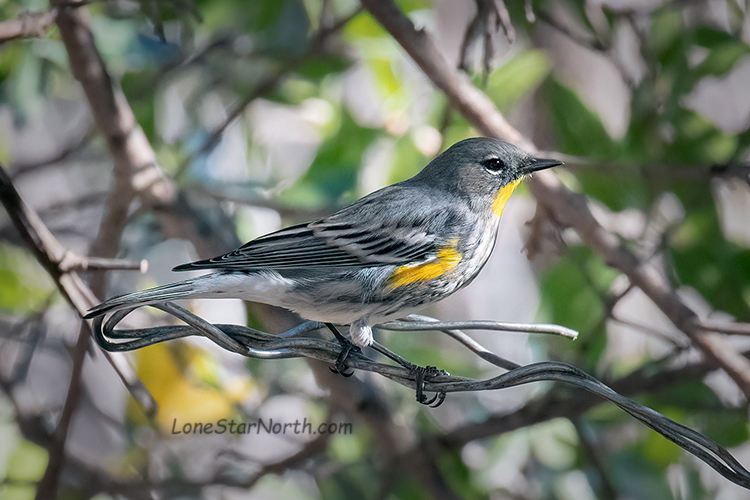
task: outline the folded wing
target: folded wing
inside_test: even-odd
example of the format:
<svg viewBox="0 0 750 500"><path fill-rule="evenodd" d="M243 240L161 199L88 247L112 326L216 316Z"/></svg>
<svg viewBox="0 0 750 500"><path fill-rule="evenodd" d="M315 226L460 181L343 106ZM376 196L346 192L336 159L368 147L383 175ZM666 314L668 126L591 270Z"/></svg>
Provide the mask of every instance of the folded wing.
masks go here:
<svg viewBox="0 0 750 500"><path fill-rule="evenodd" d="M337 267L354 269L382 265L401 265L428 260L435 257L441 245L451 237L459 218L453 211L404 196L405 192L397 193L387 188L377 196L366 197L334 214L321 220L289 227L253 240L232 252L216 257L178 266L175 271L205 269L245 270L258 269L281 270ZM414 202L407 207L400 208L394 204L404 203L405 199Z"/></svg>

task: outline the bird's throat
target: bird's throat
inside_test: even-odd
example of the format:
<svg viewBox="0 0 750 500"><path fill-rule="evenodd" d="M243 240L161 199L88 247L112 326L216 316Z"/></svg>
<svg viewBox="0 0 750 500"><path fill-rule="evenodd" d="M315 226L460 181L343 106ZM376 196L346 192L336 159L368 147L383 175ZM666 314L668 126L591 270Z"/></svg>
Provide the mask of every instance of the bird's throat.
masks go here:
<svg viewBox="0 0 750 500"><path fill-rule="evenodd" d="M505 206L508 200L515 189L521 181L521 179L514 181L501 188L497 196L493 202L492 207L493 212L499 217L501 217Z"/></svg>

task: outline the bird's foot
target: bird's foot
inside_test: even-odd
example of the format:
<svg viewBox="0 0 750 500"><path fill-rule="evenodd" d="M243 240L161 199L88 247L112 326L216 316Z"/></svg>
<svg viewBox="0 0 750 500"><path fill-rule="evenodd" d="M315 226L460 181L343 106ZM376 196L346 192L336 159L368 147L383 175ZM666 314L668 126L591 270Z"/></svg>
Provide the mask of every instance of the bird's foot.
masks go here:
<svg viewBox="0 0 750 500"><path fill-rule="evenodd" d="M394 361L411 372L415 376L416 382L416 400L420 403L435 408L441 405L445 399L446 395L444 392L437 392L433 398L428 399L424 392L424 385L427 378L438 376L448 376L449 373L434 366L429 366L423 367L410 362L376 342L371 345L373 349Z"/></svg>
<svg viewBox="0 0 750 500"><path fill-rule="evenodd" d="M334 325L330 323L325 324L334 335L340 344L342 349L337 358L334 365L330 369L333 373L341 375L345 377L351 377L354 373L353 369L346 365L346 359L352 352L361 353L361 349L342 335Z"/></svg>
<svg viewBox="0 0 750 500"><path fill-rule="evenodd" d="M446 376L449 374L445 370L441 370L434 366L427 366L423 367L412 364L412 370L416 378L416 399L418 403L428 406L432 408L436 408L442 404L446 397L446 393L442 391L436 392L432 398L428 398L424 393L424 388L425 382L429 377Z"/></svg>

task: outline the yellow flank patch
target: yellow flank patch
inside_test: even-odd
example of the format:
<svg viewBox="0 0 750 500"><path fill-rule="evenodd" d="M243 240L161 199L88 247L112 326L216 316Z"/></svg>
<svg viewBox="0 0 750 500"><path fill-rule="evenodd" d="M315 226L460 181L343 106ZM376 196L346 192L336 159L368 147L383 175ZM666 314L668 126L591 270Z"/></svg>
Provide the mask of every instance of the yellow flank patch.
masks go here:
<svg viewBox="0 0 750 500"><path fill-rule="evenodd" d="M508 184L501 189L494 201L492 205L493 212L499 217L502 215L505 206L508 200L515 189L521 181L520 179Z"/></svg>
<svg viewBox="0 0 750 500"><path fill-rule="evenodd" d="M431 280L440 276L456 267L463 257L455 248L457 241L452 239L450 246L439 251L436 260L417 265L408 265L402 266L396 269L389 279L389 287L395 288L417 282Z"/></svg>

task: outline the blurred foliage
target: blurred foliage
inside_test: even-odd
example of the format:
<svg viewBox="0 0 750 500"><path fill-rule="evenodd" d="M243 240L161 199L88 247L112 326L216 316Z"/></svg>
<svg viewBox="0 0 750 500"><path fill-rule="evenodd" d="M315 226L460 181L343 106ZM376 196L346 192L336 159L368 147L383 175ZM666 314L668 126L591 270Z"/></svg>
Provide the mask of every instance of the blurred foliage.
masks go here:
<svg viewBox="0 0 750 500"><path fill-rule="evenodd" d="M326 210L352 200L377 187L411 177L442 148L477 133L404 57L403 50L373 18L362 11L318 46L311 45L320 32L359 8L355 0L157 0L134 2L92 2L89 7L95 40L114 79L119 83L166 172L185 172L180 185L210 181L252 186L292 211ZM723 80L750 57L750 47L741 37L744 15L734 3L717 1L729 12L726 26L684 12L698 2L666 2L637 12L636 55L645 68L640 78L625 79L629 85L628 122L622 137L611 137L606 119L579 88L556 70L554 59L536 38L541 22L530 23L522 2L506 2L518 39L486 75L471 75L504 114L515 117L534 111L532 124L556 151L586 157L598 167L570 167L571 183L595 201L618 213L636 213L648 220L663 193L674 193L685 215L658 246L675 286L696 289L710 308L750 321L750 248L724 238L716 197L710 167L748 160L750 129L731 133L690 106L690 98L701 83ZM645 428L632 440L632 420L610 404L586 413L583 427L596 436L594 449L607 450L594 457L568 420L555 420L478 444L483 463L470 463L462 450L447 449L439 457L438 468L456 495L471 499L505 496L498 473L522 472L533 498L578 498L566 484L583 476L594 499L603 491L602 474L623 498L713 498L714 491L702 483L700 472L673 444ZM159 403L156 425L168 433L174 420L213 421L240 413L239 404L250 392L294 392L305 368L291 362L247 362L253 378L239 384L227 377L216 360L192 344L173 342L137 352L137 374ZM653 362L648 352L636 361L610 356L614 365L600 366L608 347L609 295L618 274L574 239L566 239L567 249L539 270L540 318L581 331L578 342L545 339L536 344L545 356L569 361L589 371L619 374ZM42 116L50 101L81 98L56 28L43 39L11 43L0 46L0 101L19 127ZM354 435L334 437L326 454L335 467L315 478L315 494L269 475L257 486L305 498L432 498L423 484L404 474L380 491L379 471L389 467L371 453L379 438L358 428ZM729 408L705 382L685 379L644 398L644 403L707 434L726 447L747 444L749 433L745 409ZM28 255L4 243L0 247L0 311L11 315L37 312L54 287ZM530 2L535 13L566 18L600 56L612 58L612 33L634 18L596 2L539 0ZM390 335L388 345L415 363L435 365L468 376L484 373L471 359L442 348L438 353L421 332L410 337ZM24 441L8 453L7 481L36 481L47 460L45 452ZM256 97L236 123L242 155L224 159L205 143L234 109L251 96ZM413 415L413 393L394 392L387 395L409 409L395 419L413 421L417 431L432 433L444 430L439 419ZM419 25L434 31L433 4L425 0L404 0L397 3ZM0 19L14 19L23 11L48 8L42 0L0 1ZM148 449L135 446L124 459L123 471L148 467ZM677 495L665 472L677 462L687 479ZM0 485L2 498L28 497L26 486ZM476 400L476 409L466 408L465 419L481 419L495 411ZM148 423L132 403L126 412L131 429ZM274 150L279 133L297 134L301 140ZM160 105L178 115L170 126L159 116ZM353 85L366 97L356 104L347 92ZM271 75L279 75L277 84L258 92ZM12 147L0 143L0 157L12 156ZM639 251L638 242L623 236L624 243ZM284 112L295 117L272 127ZM601 6L601 16L591 15L592 3Z"/></svg>
<svg viewBox="0 0 750 500"><path fill-rule="evenodd" d="M55 286L48 274L38 264L31 255L19 248L0 243L0 312L9 313L31 313L38 310L44 303L48 301L51 293L55 290Z"/></svg>
<svg viewBox="0 0 750 500"><path fill-rule="evenodd" d="M184 342L168 344L158 344L137 351L136 355L137 363L136 374L152 395L158 406L156 415L153 420L165 434L181 430L183 424L198 422L215 422L233 417L235 405L250 395L252 383L248 378L232 384L220 380L219 375L219 368L215 360L204 350ZM149 421L139 405L131 400L128 407L128 417L134 425L146 425Z"/></svg>
<svg viewBox="0 0 750 500"><path fill-rule="evenodd" d="M6 500L22 500L33 499L36 491L34 484L40 480L48 463L48 452L43 448L26 440L22 440L16 447L6 451L10 454L4 477L0 486L0 497Z"/></svg>

